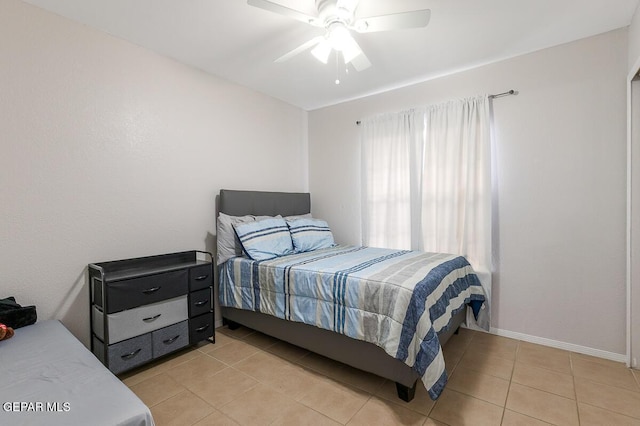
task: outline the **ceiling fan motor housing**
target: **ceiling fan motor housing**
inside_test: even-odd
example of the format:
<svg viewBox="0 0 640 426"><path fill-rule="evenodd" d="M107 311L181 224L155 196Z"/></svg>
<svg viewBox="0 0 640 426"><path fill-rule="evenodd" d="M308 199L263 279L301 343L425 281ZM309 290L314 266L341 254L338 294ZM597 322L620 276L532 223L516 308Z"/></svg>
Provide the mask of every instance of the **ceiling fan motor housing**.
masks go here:
<svg viewBox="0 0 640 426"><path fill-rule="evenodd" d="M316 7L318 11L318 15L320 24L327 28L336 22L340 22L346 26L350 26L354 20L354 16L358 1L353 0L349 1L339 0L315 0Z"/></svg>

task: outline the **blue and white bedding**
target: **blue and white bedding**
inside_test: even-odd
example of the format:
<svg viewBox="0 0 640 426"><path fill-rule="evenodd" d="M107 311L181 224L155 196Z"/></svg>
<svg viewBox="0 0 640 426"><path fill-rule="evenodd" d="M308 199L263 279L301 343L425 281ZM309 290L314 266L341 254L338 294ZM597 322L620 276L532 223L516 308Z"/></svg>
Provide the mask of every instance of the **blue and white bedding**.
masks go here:
<svg viewBox="0 0 640 426"><path fill-rule="evenodd" d="M414 369L421 377L432 399L439 397L447 381L443 354L436 333L446 330L452 317L469 303L477 312L485 297L478 278L464 257L448 254L349 246L337 246L308 252L289 255L261 261L240 257L230 259L220 266L220 305L260 312L283 319L305 323L375 344Z"/></svg>

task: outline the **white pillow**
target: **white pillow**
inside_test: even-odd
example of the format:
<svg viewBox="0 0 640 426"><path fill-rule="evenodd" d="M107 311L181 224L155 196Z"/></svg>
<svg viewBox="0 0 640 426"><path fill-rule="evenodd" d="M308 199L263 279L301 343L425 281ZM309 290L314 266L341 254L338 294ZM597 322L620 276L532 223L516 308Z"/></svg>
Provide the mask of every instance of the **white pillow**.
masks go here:
<svg viewBox="0 0 640 426"><path fill-rule="evenodd" d="M233 225L255 221L255 217L250 215L242 216L231 216L223 213L219 213L217 224L217 264L220 265L230 258L240 256L242 255L242 247L233 227Z"/></svg>

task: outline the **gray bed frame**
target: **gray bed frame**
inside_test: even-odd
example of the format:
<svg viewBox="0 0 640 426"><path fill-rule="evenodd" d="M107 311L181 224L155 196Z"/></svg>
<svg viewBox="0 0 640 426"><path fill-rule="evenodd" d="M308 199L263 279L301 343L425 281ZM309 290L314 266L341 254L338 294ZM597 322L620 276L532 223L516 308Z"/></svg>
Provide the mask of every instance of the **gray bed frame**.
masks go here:
<svg viewBox="0 0 640 426"><path fill-rule="evenodd" d="M302 323L288 321L269 315L257 312L221 306L223 321L232 329L239 324L348 365L377 375L395 382L399 398L409 402L414 398L418 375L413 369L402 362L390 356L382 349L376 345ZM300 193L268 192L227 190L223 189L220 193L219 202L219 212L234 216L253 215L273 216L277 215L288 216L310 213L310 193ZM438 334L441 345L444 345L465 319L465 312L463 310L453 318L447 332Z"/></svg>

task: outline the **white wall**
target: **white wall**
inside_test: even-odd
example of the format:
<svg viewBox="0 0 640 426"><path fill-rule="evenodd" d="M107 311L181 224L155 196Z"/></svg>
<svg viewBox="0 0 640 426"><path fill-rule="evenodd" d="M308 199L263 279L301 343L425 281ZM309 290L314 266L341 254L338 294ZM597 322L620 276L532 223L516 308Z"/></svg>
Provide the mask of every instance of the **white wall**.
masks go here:
<svg viewBox="0 0 640 426"><path fill-rule="evenodd" d="M306 189L306 111L213 77L138 47L16 0L0 0L0 297L15 295L22 304L36 304L40 319L58 318L86 344L89 336L87 263L195 249L214 250L214 198L221 188L301 191Z"/></svg>
<svg viewBox="0 0 640 426"><path fill-rule="evenodd" d="M629 72L634 72L638 70L632 69L637 63L640 58L640 5L636 10L633 17L630 25L628 29L628 68Z"/></svg>
<svg viewBox="0 0 640 426"><path fill-rule="evenodd" d="M357 120L377 113L436 103L455 98L516 89L521 94L494 100L498 177L497 226L494 244L497 255L497 267L494 275L492 326L500 331L567 344L617 359L626 352L625 339L625 181L627 30L616 31L397 90L318 110L309 113L309 180L315 215L328 219L338 240L344 243L360 243L359 145Z"/></svg>

